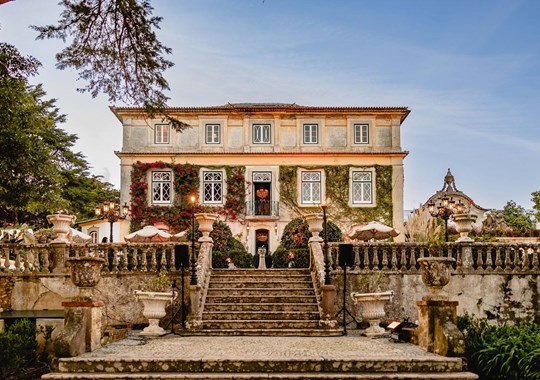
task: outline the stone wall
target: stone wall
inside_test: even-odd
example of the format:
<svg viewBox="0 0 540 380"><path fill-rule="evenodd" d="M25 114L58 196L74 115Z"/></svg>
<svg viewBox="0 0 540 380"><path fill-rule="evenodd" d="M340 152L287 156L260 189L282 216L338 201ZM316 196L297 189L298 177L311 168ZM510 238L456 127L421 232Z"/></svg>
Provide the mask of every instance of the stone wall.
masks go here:
<svg viewBox="0 0 540 380"><path fill-rule="evenodd" d="M540 279L538 274L480 274L453 274L451 280L445 288L451 300L459 302L458 309L458 316L467 313L482 318L513 324L519 322L533 322L540 323ZM393 290L394 294L393 302L386 305L387 318L391 320L407 318L415 322L418 318L418 310L415 302L428 292L421 280L420 274L405 274L387 272L381 276L380 291ZM347 272L347 293L356 292L365 292L366 273L358 271ZM343 279L341 270L335 272L333 282L337 289L337 310L341 309L342 303ZM351 299L347 296L347 308L357 316L357 310Z"/></svg>

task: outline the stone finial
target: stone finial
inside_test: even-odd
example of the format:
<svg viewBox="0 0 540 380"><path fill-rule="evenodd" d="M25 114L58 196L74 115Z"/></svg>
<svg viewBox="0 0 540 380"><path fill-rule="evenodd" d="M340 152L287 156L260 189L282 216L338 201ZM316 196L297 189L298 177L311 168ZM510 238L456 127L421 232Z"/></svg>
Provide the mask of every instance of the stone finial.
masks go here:
<svg viewBox="0 0 540 380"><path fill-rule="evenodd" d="M459 191L456 186L454 177L451 172L450 168L449 168L444 180L444 184L442 190L440 190L446 192L451 191Z"/></svg>

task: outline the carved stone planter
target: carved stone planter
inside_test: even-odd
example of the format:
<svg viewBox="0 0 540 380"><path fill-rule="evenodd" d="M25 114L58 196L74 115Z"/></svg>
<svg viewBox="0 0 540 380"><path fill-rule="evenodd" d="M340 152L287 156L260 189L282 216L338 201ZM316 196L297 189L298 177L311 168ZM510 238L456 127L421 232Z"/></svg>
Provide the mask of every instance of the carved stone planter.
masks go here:
<svg viewBox="0 0 540 380"><path fill-rule="evenodd" d="M79 297L83 299L92 299L92 289L99 283L101 276L101 270L102 266L105 262L104 258L92 257L75 257L66 259L66 266L70 269L72 282L79 288Z"/></svg>
<svg viewBox="0 0 540 380"><path fill-rule="evenodd" d="M384 305L393 299L394 291L386 291L388 292L368 293L351 293L354 304L359 306L359 315L361 315L363 319L367 319L370 325L364 332L365 335L369 337L376 337L384 334L385 330L379 326L381 319L385 317Z"/></svg>
<svg viewBox="0 0 540 380"><path fill-rule="evenodd" d="M70 226L75 222L76 217L72 215L62 214L53 214L46 217L48 221L53 224L52 230L56 233L57 237L51 242L52 244L59 243L69 244L70 240L68 239L68 235L70 230Z"/></svg>
<svg viewBox="0 0 540 380"><path fill-rule="evenodd" d="M319 236L323 229L323 214L319 213L314 213L310 214L303 215L308 224L308 228L312 235L309 241L320 241L324 240Z"/></svg>
<svg viewBox="0 0 540 380"><path fill-rule="evenodd" d="M421 272L422 280L428 289L429 293L423 297L423 300L448 300L448 296L443 292L443 288L450 281L451 275L452 265L455 261L455 258L441 257L426 257L417 259L421 266Z"/></svg>
<svg viewBox="0 0 540 380"><path fill-rule="evenodd" d="M149 292L136 290L134 293L138 301L143 302L143 314L149 321L149 326L144 329L141 333L141 335L150 336L161 336L167 333L159 324L160 319L166 316L166 307L169 302L171 302L171 292Z"/></svg>
<svg viewBox="0 0 540 380"><path fill-rule="evenodd" d="M472 231L472 224L477 220L477 215L472 214L468 213L461 214L453 214L453 220L456 226L457 233L460 233L460 237L455 242L471 242L474 240L468 236L468 233Z"/></svg>
<svg viewBox="0 0 540 380"><path fill-rule="evenodd" d="M201 231L202 235L198 240L200 242L213 242L209 235L212 231L214 222L218 220L218 215L209 213L195 213L195 218L199 225L199 231Z"/></svg>

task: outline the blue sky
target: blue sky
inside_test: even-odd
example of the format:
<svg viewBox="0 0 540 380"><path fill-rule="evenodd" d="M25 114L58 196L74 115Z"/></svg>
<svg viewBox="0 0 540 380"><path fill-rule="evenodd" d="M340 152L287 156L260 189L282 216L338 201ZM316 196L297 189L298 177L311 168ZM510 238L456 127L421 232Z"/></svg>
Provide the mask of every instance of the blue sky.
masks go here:
<svg viewBox="0 0 540 380"><path fill-rule="evenodd" d="M174 51L170 58L176 65L165 74L170 84L170 106L220 105L229 102L294 102L304 105L365 106L408 106L412 111L402 127L402 148L411 151L405 162L405 209L413 209L442 187L446 170L450 167L456 178L456 186L485 208L501 208L511 199L530 209L530 192L540 190L540 119L537 114L540 108L540 1L426 1L215 0L179 1L154 0L155 14L164 17L158 37ZM18 0L0 6L0 40L15 44L23 54L32 55L42 61L43 67L33 83L43 83L48 95L57 99L62 112L69 117L64 129L79 136L77 147L87 157L95 172L119 186L119 161L112 151L121 149L121 127L108 108L106 96L95 98L74 91L80 84L74 71L56 71L54 56L62 47L59 41L35 41L36 33L27 26L48 24L57 20L60 11L56 0Z"/></svg>

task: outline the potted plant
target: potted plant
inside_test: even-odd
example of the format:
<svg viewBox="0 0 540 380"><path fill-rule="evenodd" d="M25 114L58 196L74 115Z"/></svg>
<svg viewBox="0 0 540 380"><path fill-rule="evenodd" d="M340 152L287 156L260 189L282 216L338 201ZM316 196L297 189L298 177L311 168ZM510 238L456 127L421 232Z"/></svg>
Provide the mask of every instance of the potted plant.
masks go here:
<svg viewBox="0 0 540 380"><path fill-rule="evenodd" d="M446 244L442 238L442 234L437 229L434 233L429 233L426 237L425 243L428 250L428 257L424 257L417 259L421 267L421 279L428 289L429 293L422 298L425 300L447 300L448 296L443 292L443 288L450 280L452 265L456 259L444 256L444 248Z"/></svg>
<svg viewBox="0 0 540 380"><path fill-rule="evenodd" d="M360 275L359 280L359 287L361 291L350 293L354 304L358 306L358 315L367 320L370 326L363 333L369 337L375 337L384 334L385 330L379 326L381 319L385 317L386 313L384 308L385 304L393 299L394 291L389 291L381 292L380 286L383 276L383 271L378 271Z"/></svg>
<svg viewBox="0 0 540 380"><path fill-rule="evenodd" d="M143 314L149 321L149 326L144 329L141 333L141 335L150 336L160 336L165 334L166 332L159 324L160 319L166 316L166 305L173 300L177 293L171 290L171 283L166 273L162 271L159 275L142 283L142 290L136 290L134 293L138 301L143 302Z"/></svg>

